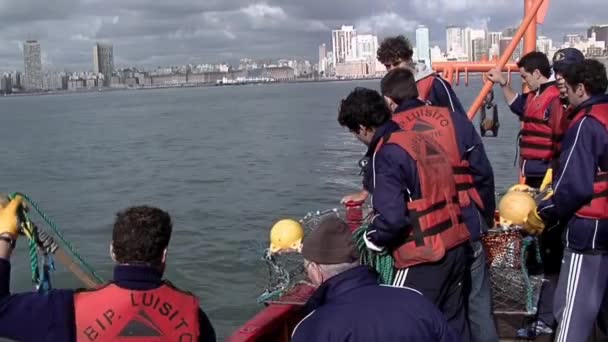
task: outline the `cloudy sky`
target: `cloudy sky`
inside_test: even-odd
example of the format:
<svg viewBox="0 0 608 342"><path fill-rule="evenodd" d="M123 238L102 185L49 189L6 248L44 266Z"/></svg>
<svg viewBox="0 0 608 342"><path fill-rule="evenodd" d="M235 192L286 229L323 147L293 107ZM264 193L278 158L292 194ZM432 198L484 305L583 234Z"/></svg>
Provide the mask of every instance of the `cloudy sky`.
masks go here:
<svg viewBox="0 0 608 342"><path fill-rule="evenodd" d="M96 41L108 41L114 44L115 62L117 66L137 66L154 67L160 65L229 61L233 62L242 57L289 58L306 58L316 61L317 48L320 43L330 43L331 29L344 24L354 24L360 32L377 34L381 37L397 33L405 33L413 37L412 31L419 24L430 26L432 43L440 45L444 49L445 25L469 25L497 30L518 24L524 7L521 0L221 0L0 0L0 70L23 69L21 42L27 39L36 39L42 42L43 62L49 69L92 70L92 47ZM559 40L567 32L582 33L590 24L608 22L608 0L553 0L541 33Z"/></svg>

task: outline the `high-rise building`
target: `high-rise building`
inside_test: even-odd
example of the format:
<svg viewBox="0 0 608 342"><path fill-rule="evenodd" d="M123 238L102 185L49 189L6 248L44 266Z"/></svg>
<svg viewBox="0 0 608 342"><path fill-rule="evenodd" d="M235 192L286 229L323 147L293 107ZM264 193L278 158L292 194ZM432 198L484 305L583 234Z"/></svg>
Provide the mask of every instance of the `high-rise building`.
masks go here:
<svg viewBox="0 0 608 342"><path fill-rule="evenodd" d="M502 37L502 32L495 31L493 32L488 32L487 35L487 42L488 46L494 45L495 44L499 44L500 40Z"/></svg>
<svg viewBox="0 0 608 342"><path fill-rule="evenodd" d="M97 75L100 73L104 75L104 81L103 85L106 87L110 86L112 74L114 70L113 48L112 44L98 43L94 47L93 59L94 61L94 71Z"/></svg>
<svg viewBox="0 0 608 342"><path fill-rule="evenodd" d="M486 48L488 51L488 56L490 59L495 56L498 56L500 52L499 53L500 40L502 37L502 32L494 31L496 32L488 32L487 35L486 44Z"/></svg>
<svg viewBox="0 0 608 342"><path fill-rule="evenodd" d="M564 44L568 46L569 47L574 47L574 46L582 41L581 36L577 34L568 34L566 35L565 35L563 40Z"/></svg>
<svg viewBox="0 0 608 342"><path fill-rule="evenodd" d="M324 43L319 46L319 52L318 50L319 56L319 63L327 57L327 52L326 43L325 45Z"/></svg>
<svg viewBox="0 0 608 342"><path fill-rule="evenodd" d="M319 47L318 72L321 74L326 75L327 63L327 49L325 44L321 44Z"/></svg>
<svg viewBox="0 0 608 342"><path fill-rule="evenodd" d="M423 25L419 25L416 30L416 44L417 58L417 62L423 63L430 67L431 66L430 49L430 35L428 27Z"/></svg>
<svg viewBox="0 0 608 342"><path fill-rule="evenodd" d="M448 26L446 29L446 50L445 50L448 55L453 54L459 54L463 52L462 41L462 28L455 26Z"/></svg>
<svg viewBox="0 0 608 342"><path fill-rule="evenodd" d="M487 54L488 49L487 48L487 43L485 38L477 38L472 41L472 51L473 61L481 61L483 58L483 56L488 57Z"/></svg>
<svg viewBox="0 0 608 342"><path fill-rule="evenodd" d="M352 57L359 60L375 60L377 53L378 44L378 40L377 36L369 34L356 34L353 39L353 52Z"/></svg>
<svg viewBox="0 0 608 342"><path fill-rule="evenodd" d="M480 38L486 40L486 31L483 29L473 29L468 27L463 30L463 43L462 45L464 49L464 52L468 57L469 62L474 60L474 55L472 45L473 40Z"/></svg>
<svg viewBox="0 0 608 342"><path fill-rule="evenodd" d="M515 36L516 32L517 32L517 28L506 28L504 31L503 29L502 36L508 37L512 37Z"/></svg>
<svg viewBox="0 0 608 342"><path fill-rule="evenodd" d="M604 24L606 25L595 25L590 27L587 31L587 38L592 38L592 33L595 33L595 38L597 41L601 41L608 42L608 24Z"/></svg>
<svg viewBox="0 0 608 342"><path fill-rule="evenodd" d="M552 47L552 39L549 38L545 36L539 36L537 39L536 46L536 50L542 52L547 55L549 59L553 58L549 54Z"/></svg>
<svg viewBox="0 0 608 342"><path fill-rule="evenodd" d="M502 35L504 36L500 39L499 48L500 55L503 55L511 41L512 41L512 37ZM515 61L519 60L522 56L523 50L523 41L521 41L515 49L511 57L510 61Z"/></svg>
<svg viewBox="0 0 608 342"><path fill-rule="evenodd" d="M353 48L353 37L356 36L356 31L353 26L346 26L342 25L341 29L332 31L332 38L333 64L342 63L346 62L346 60L351 58L353 55L354 46Z"/></svg>
<svg viewBox="0 0 608 342"><path fill-rule="evenodd" d="M25 74L23 86L25 90L39 90L43 89L42 65L41 58L41 50L40 43L35 40L28 40L23 44L24 62L24 68Z"/></svg>
<svg viewBox="0 0 608 342"><path fill-rule="evenodd" d="M499 45L499 52L501 56L504 54L508 46L511 42L512 41L512 37L504 36L500 38Z"/></svg>

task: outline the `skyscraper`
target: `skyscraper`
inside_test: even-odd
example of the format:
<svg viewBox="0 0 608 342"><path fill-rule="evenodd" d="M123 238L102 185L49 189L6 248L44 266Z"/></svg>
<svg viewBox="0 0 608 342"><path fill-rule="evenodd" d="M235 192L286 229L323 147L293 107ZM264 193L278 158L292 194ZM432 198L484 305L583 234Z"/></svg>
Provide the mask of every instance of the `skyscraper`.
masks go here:
<svg viewBox="0 0 608 342"><path fill-rule="evenodd" d="M486 38L486 31L483 29L473 29L468 27L463 30L463 43L464 53L468 56L468 60L471 61L475 60L472 45L473 40L481 38L485 40Z"/></svg>
<svg viewBox="0 0 608 342"><path fill-rule="evenodd" d="M378 40L377 36L369 34L357 34L353 39L353 55L356 59L365 60L375 60L377 52L378 44Z"/></svg>
<svg viewBox="0 0 608 342"><path fill-rule="evenodd" d="M486 50L487 48L489 54L488 56L490 59L495 56L498 56L500 53L500 41L502 37L502 32L497 31L495 32L488 32L487 34L486 45Z"/></svg>
<svg viewBox="0 0 608 342"><path fill-rule="evenodd" d="M553 56L548 54L550 53L552 46L552 39L549 38L545 36L539 36L537 39L536 46L536 50L542 52L548 56L550 59Z"/></svg>
<svg viewBox="0 0 608 342"><path fill-rule="evenodd" d="M487 45L487 43L485 38L477 38L473 40L472 41L472 51L473 61L481 61L483 56L485 55L487 57L488 50Z"/></svg>
<svg viewBox="0 0 608 342"><path fill-rule="evenodd" d="M429 30L425 25L420 25L416 30L416 44L417 56L418 62L423 63L430 67L431 66L430 49L430 37Z"/></svg>
<svg viewBox="0 0 608 342"><path fill-rule="evenodd" d="M449 54L459 54L463 52L462 41L462 28L455 26L448 26L446 29L446 52L449 56Z"/></svg>
<svg viewBox="0 0 608 342"><path fill-rule="evenodd" d="M113 71L114 66L113 55L113 47L111 44L97 43L94 47L93 59L94 59L94 73L100 73L104 75L104 81L103 86L109 87L111 83L111 79Z"/></svg>
<svg viewBox="0 0 608 342"><path fill-rule="evenodd" d="M319 47L318 71L319 73L324 75L326 74L327 64L327 51L326 44L321 44Z"/></svg>
<svg viewBox="0 0 608 342"><path fill-rule="evenodd" d="M25 90L38 90L43 89L42 70L40 42L33 40L28 40L23 44L24 60L24 66L25 74L23 86Z"/></svg>
<svg viewBox="0 0 608 342"><path fill-rule="evenodd" d="M603 41L607 43L608 45L608 25L594 25L596 26L591 26L587 31L587 38L591 38L593 33L595 33L595 37L597 41Z"/></svg>
<svg viewBox="0 0 608 342"><path fill-rule="evenodd" d="M333 65L335 65L338 63L344 63L347 59L352 57L354 48L353 45L353 38L356 34L356 31L353 26L346 26L342 25L341 29L332 31Z"/></svg>
<svg viewBox="0 0 608 342"><path fill-rule="evenodd" d="M326 43L325 45L324 43L319 46L319 62L323 61L326 57L327 59L327 52Z"/></svg>

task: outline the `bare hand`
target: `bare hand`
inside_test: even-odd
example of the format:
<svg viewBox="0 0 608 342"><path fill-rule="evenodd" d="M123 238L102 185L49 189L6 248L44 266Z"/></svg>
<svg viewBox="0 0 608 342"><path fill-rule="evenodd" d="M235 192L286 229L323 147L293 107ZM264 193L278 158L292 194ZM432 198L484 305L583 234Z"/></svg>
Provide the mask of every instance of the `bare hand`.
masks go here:
<svg viewBox="0 0 608 342"><path fill-rule="evenodd" d="M506 85L507 82L502 72L497 68L493 68L487 72L487 79L494 83L498 83L502 86Z"/></svg>
<svg viewBox="0 0 608 342"><path fill-rule="evenodd" d="M344 196L340 202L341 204L345 204L349 202L362 202L366 201L369 195L369 193L367 190L363 190L357 193Z"/></svg>

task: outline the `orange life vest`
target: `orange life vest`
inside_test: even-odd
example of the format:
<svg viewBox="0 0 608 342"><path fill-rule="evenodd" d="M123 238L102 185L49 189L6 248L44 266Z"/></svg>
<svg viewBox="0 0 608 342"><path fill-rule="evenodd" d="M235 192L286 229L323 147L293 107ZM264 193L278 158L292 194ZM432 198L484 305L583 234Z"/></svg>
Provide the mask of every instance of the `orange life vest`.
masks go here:
<svg viewBox="0 0 608 342"><path fill-rule="evenodd" d="M438 143L425 135L410 131L399 131L391 134L385 141L381 141L376 148L376 152L385 144L396 144L405 150L416 162L421 191L421 198L411 198L407 204L412 230L403 243L392 252L396 268L406 268L418 264L437 261L443 258L447 251L467 241L470 236L467 228L462 222L454 178L447 155Z"/></svg>
<svg viewBox="0 0 608 342"><path fill-rule="evenodd" d="M428 103L430 94L432 89L434 80L436 76L434 73L431 74L417 81L416 83L418 91L418 98L422 101L426 103Z"/></svg>
<svg viewBox="0 0 608 342"><path fill-rule="evenodd" d="M595 176L593 186L593 197L590 203L582 207L576 212L576 216L584 218L595 219L608 219L608 172L598 170ZM571 122L571 127L577 124L584 116L589 116L600 122L608 131L608 103L601 103L583 109L576 114Z"/></svg>
<svg viewBox="0 0 608 342"><path fill-rule="evenodd" d="M552 160L557 149L557 145L559 138L547 119L545 119L545 114L551 105L552 101L559 99L559 90L555 85L551 85L537 96L530 94L527 97L522 118L523 126L521 131L519 144L521 157L526 160Z"/></svg>
<svg viewBox="0 0 608 342"><path fill-rule="evenodd" d="M74 299L77 342L110 341L177 341L182 342L199 341L199 327L198 314L199 306L198 299L193 295L182 291L167 283L153 290L141 291L121 288L114 284L110 283L96 290L77 292Z"/></svg>
<svg viewBox="0 0 608 342"><path fill-rule="evenodd" d="M452 168L454 174L459 201L461 207L469 206L472 200L479 209L483 209L484 205L478 192L474 185L474 180L470 170L468 161L461 159L462 154L459 150L454 124L450 112L447 108L432 106L422 106L406 111L394 114L393 119L403 130L418 132L429 136L439 143L445 150L449 158Z"/></svg>

